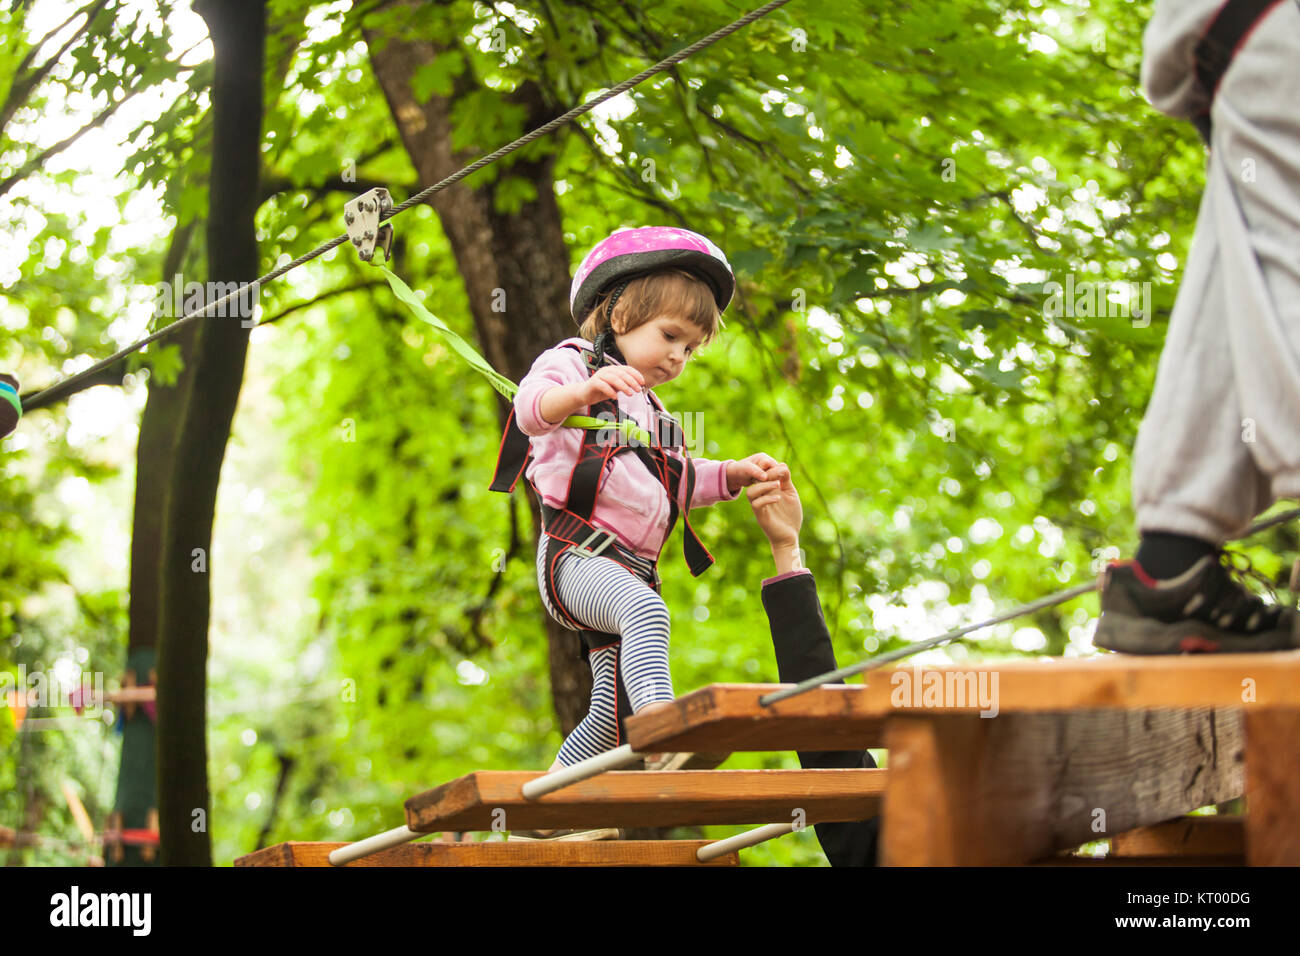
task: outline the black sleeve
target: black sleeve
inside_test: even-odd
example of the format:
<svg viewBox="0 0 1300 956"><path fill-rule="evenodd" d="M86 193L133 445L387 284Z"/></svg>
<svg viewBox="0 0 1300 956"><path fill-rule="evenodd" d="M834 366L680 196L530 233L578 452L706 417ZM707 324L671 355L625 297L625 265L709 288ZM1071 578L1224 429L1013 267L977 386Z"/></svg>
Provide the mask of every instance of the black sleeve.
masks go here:
<svg viewBox="0 0 1300 956"><path fill-rule="evenodd" d="M776 656L779 678L782 683L795 683L835 669L837 665L812 573L794 575L762 586L762 599L769 621ZM879 826L879 817L865 821L815 824L814 830L831 866L875 866ZM807 769L838 768L872 768L876 766L869 752L863 751L798 752L800 765Z"/></svg>

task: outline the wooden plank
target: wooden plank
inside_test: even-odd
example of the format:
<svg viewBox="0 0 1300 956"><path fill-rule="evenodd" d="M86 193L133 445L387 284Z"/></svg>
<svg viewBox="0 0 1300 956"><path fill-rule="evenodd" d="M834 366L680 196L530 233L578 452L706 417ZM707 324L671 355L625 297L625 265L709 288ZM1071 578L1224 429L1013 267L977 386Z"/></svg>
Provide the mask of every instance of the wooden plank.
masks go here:
<svg viewBox="0 0 1300 956"><path fill-rule="evenodd" d="M1244 787L1244 739L1240 711L1203 709L1005 714L995 720L957 714L908 715L892 718L887 730L890 782L883 809L882 861L890 865L991 865L1028 863L1092 840L1166 820L1240 795Z"/></svg>
<svg viewBox="0 0 1300 956"><path fill-rule="evenodd" d="M862 706L860 686L825 687L763 709L757 702L760 696L786 685L748 685L714 684L680 697L668 708L627 718L628 741L635 750L645 752L710 750L740 752L748 751L853 750L884 746L884 721L881 714L867 712Z"/></svg>
<svg viewBox="0 0 1300 956"><path fill-rule="evenodd" d="M502 842L467 843L413 842L383 851L350 863L347 867L503 867L526 866L735 866L739 864L738 853L728 854L706 864L699 863L694 854L710 841L684 840L680 841L625 841L512 843ZM348 844L292 841L263 849L236 859L233 864L238 867L332 867L327 858L331 852Z"/></svg>
<svg viewBox="0 0 1300 956"><path fill-rule="evenodd" d="M233 865L237 867L284 867L293 866L293 847L304 844L287 842L260 849L252 853L236 858Z"/></svg>
<svg viewBox="0 0 1300 956"><path fill-rule="evenodd" d="M1245 710L1247 794L1246 832L1247 859L1251 866L1300 866L1300 709L1284 708L1257 709L1252 707Z"/></svg>
<svg viewBox="0 0 1300 956"><path fill-rule="evenodd" d="M1114 653L1084 660L1055 658L1015 659L925 667L906 666L868 674L868 684L829 685L763 708L758 697L790 685L714 684L677 698L673 706L627 719L628 741L638 751L701 750L849 750L883 746L883 719L895 714L916 712L985 713L1033 713L1077 710L1200 707L1300 707L1300 655L1300 651L1225 655L1215 654L1139 657Z"/></svg>
<svg viewBox="0 0 1300 956"><path fill-rule="evenodd" d="M1141 857L1174 859L1184 857L1214 858L1223 856L1244 864L1245 854L1245 827L1242 817L1214 815L1184 817L1116 834L1111 839L1110 858Z"/></svg>
<svg viewBox="0 0 1300 956"><path fill-rule="evenodd" d="M609 772L529 801L520 794L523 784L544 774L528 771L478 771L405 801L408 827L419 832L506 830L591 827L658 827L691 825L784 823L798 818L805 823L860 820L877 814L884 791L887 771L874 769L830 769L822 770L729 770L650 772Z"/></svg>

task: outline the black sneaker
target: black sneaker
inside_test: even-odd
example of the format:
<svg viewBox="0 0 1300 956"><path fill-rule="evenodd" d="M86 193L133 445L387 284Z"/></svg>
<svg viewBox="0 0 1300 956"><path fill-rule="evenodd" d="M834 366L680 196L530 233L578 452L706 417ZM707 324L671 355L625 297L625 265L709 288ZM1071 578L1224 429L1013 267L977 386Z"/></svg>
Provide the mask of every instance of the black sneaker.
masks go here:
<svg viewBox="0 0 1300 956"><path fill-rule="evenodd" d="M1283 650L1300 647L1300 630L1294 610L1265 603L1230 575L1231 557L1221 550L1218 556L1206 556L1181 575L1167 580L1156 580L1147 575L1136 562L1113 563L1104 570L1101 583L1101 614L1094 639L1095 646L1132 654L1225 653Z"/></svg>

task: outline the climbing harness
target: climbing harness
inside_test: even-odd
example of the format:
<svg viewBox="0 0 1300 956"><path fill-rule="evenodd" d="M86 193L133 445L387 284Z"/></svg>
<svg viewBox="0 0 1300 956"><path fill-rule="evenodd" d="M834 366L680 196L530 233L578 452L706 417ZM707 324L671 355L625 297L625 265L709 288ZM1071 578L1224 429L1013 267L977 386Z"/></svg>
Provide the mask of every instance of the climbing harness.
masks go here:
<svg viewBox="0 0 1300 956"><path fill-rule="evenodd" d="M584 429L580 452L570 475L568 500L560 509L542 503L543 533L546 537L543 580L546 596L561 622L581 633L587 651L619 642L618 636L587 630L559 597L555 584L555 569L561 555L569 551L583 558L603 555L626 568L658 592L660 583L652 565L657 565L658 554L651 564L651 574L636 556L618 544L615 533L595 526L591 521L600 482L618 454L635 454L668 494L670 513L665 541L681 515L684 527L684 556L692 575L699 576L715 562L702 544L678 502L683 486L688 507L695 490L695 467L685 449L684 432L679 422L668 414L653 392L646 393L654 409L654 430L649 442L616 439L612 425L632 420L619 407L616 399L610 398L591 404L592 415L603 424L603 429ZM511 494L532 456L531 439L520 430L512 407L504 432L490 490ZM590 377L602 366L616 364L608 356L598 359L593 351L570 341L559 346L579 352ZM668 454L679 450L684 456L680 460ZM534 484L539 500L543 498Z"/></svg>

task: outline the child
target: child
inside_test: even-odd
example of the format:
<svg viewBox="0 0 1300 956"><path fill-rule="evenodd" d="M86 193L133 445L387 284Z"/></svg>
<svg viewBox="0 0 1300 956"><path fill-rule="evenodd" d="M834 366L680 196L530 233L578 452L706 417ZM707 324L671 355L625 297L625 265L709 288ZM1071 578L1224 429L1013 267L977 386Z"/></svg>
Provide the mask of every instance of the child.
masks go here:
<svg viewBox="0 0 1300 956"><path fill-rule="evenodd" d="M571 310L583 333L541 354L519 386L493 489L510 491L522 470L542 501L544 528L537 555L538 582L548 611L564 626L582 633L594 681L590 712L565 741L551 769L573 764L619 745L617 672L621 674L633 714L674 699L668 664L669 613L659 593L657 559L679 511L685 523L685 553L693 575L701 574L713 561L686 520L688 509L733 499L777 462L760 453L742 461L693 459L685 451L681 426L667 416L651 388L677 378L697 349L716 336L720 315L732 297L736 281L722 251L701 235L677 228L649 227L619 231L598 244L582 261L571 288ZM650 447L630 441L612 427L603 431L561 426L567 416L576 414L634 423L653 439Z"/></svg>

